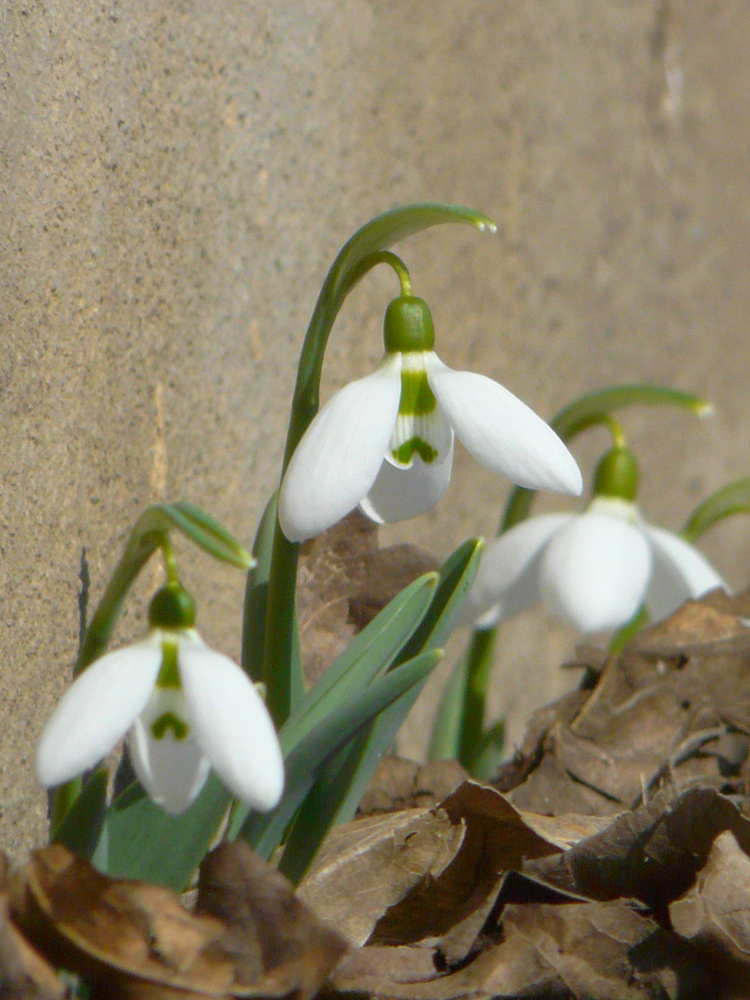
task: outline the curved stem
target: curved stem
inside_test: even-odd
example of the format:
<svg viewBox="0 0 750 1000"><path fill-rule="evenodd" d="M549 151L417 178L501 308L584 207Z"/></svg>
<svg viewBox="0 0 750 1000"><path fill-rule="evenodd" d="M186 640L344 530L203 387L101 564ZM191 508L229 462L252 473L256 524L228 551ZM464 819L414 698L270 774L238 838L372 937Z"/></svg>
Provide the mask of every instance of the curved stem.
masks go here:
<svg viewBox="0 0 750 1000"><path fill-rule="evenodd" d="M393 210L373 219L350 238L337 256L326 277L317 300L303 344L293 398L282 469L282 476L302 436L317 412L323 361L329 335L345 298L355 285L373 266L384 261L381 254L396 242L433 226L450 223L470 224L481 232L496 232L495 224L487 217L470 209L438 204L426 203ZM283 534L277 520L267 597L263 676L267 691L267 703L277 727L285 721L293 705L294 691L302 691L301 670L296 652L295 597L299 544L289 542Z"/></svg>

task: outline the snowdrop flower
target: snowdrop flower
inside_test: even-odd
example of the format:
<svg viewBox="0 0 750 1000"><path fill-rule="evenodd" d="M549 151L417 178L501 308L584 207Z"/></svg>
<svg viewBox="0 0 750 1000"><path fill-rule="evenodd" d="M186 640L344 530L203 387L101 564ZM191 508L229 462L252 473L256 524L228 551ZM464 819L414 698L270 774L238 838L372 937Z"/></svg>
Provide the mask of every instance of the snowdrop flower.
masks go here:
<svg viewBox="0 0 750 1000"><path fill-rule="evenodd" d="M404 520L427 511L441 498L450 481L455 435L481 464L523 486L579 494L583 486L576 462L552 428L509 391L485 376L449 369L434 352L434 329L426 302L407 294L391 302L385 315L385 356L373 373L344 387L324 406L311 423L291 458L280 492L279 517L283 533L293 542L309 538L332 526L357 506L378 523Z"/></svg>
<svg viewBox="0 0 750 1000"><path fill-rule="evenodd" d="M279 802L283 787L283 762L279 744L267 707L246 674L233 661L209 648L195 631L192 598L174 583L156 593L149 611L151 630L147 639L103 656L80 674L61 700L45 728L37 749L35 773L44 787L59 785L97 764L127 732L131 757L139 780L153 800L167 812L176 815L187 809L199 794L212 767L233 795L260 811L270 810Z"/></svg>
<svg viewBox="0 0 750 1000"><path fill-rule="evenodd" d="M463 610L463 622L487 629L532 607L541 600L549 611L587 634L616 629L627 623L644 603L653 620L660 620L688 601L726 584L699 551L676 534L645 523L636 506L637 470L631 451L617 447L606 454L596 470L593 500L582 514L548 514L523 521L486 546L475 582Z"/></svg>

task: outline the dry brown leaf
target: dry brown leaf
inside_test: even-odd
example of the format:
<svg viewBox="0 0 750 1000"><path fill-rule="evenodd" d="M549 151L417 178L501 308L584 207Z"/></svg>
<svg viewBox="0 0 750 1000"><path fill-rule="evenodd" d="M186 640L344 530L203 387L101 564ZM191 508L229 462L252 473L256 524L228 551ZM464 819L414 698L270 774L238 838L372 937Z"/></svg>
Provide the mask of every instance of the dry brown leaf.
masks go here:
<svg viewBox="0 0 750 1000"><path fill-rule="evenodd" d="M314 863L298 890L299 896L323 917L332 921L354 944L362 944L368 939L381 916L423 881L437 879L454 858L462 843L465 831L462 822L453 822L443 810L416 809L357 820L334 829L324 843Z"/></svg>
<svg viewBox="0 0 750 1000"><path fill-rule="evenodd" d="M58 844L38 851L14 880L14 919L54 963L80 974L91 987L93 997L159 1000L211 997L280 997L294 992L300 1000L314 995L347 946L339 934L323 925L294 895L291 885L269 865L255 857L247 844L222 845L203 864L196 913L187 912L169 889L132 880L108 878Z"/></svg>
<svg viewBox="0 0 750 1000"><path fill-rule="evenodd" d="M442 802L437 812L446 814L455 827L466 829L460 845L451 861L440 871L415 881L409 892L389 907L375 925L369 938L370 943L400 945L442 936L458 925L463 925L451 945L451 952L467 952L480 929L493 902L496 889L503 872L520 867L525 858L537 857L555 852L559 849L536 833L506 799L492 788L472 782L465 782Z"/></svg>
<svg viewBox="0 0 750 1000"><path fill-rule="evenodd" d="M188 991L192 995L226 996L238 985L232 960L221 948L222 924L211 917L196 917L182 909L176 895L166 888L123 879L110 879L60 845L52 845L35 853L27 866L17 876L14 888L14 918L28 936L60 965L83 975L94 986L94 994L112 997L136 995L126 985L130 977Z"/></svg>
<svg viewBox="0 0 750 1000"><path fill-rule="evenodd" d="M506 907L499 941L491 944L461 969L440 974L417 956L419 949L407 949L406 963L401 967L395 953L405 949L379 948L369 957L369 946L335 971L332 984L342 993L365 992L371 996L404 1000L449 1000L469 996L484 1000L494 997L512 998L530 997L553 1000L568 996L589 1000L642 1000L664 996L657 975L636 972L629 957L631 950L655 931L655 924L623 902L516 906ZM421 970L424 974L420 982L413 979Z"/></svg>
<svg viewBox="0 0 750 1000"><path fill-rule="evenodd" d="M637 899L649 906L662 923L668 924L667 907L687 890L706 861L715 838L724 830L731 830L744 850L750 851L750 823L730 801L710 789L691 789L671 803L661 796L649 805L618 817L602 832L583 840L566 852L553 858L530 861L523 871L553 888L595 900Z"/></svg>
<svg viewBox="0 0 750 1000"><path fill-rule="evenodd" d="M10 1000L51 1000L65 996L65 987L54 969L31 945L11 922L8 871L8 859L0 852L0 997Z"/></svg>
<svg viewBox="0 0 750 1000"><path fill-rule="evenodd" d="M731 831L725 831L716 838L704 867L699 873L695 884L682 898L672 903L669 910L674 930L682 936L691 939L713 940L725 946L741 959L750 962L750 858L741 848Z"/></svg>
<svg viewBox="0 0 750 1000"><path fill-rule="evenodd" d="M438 568L440 562L427 552L409 544L403 544L384 549L378 548L378 526L356 509L332 528L301 546L298 576L297 604L303 668L306 684L311 685L385 605L410 583L422 574Z"/></svg>
<svg viewBox="0 0 750 1000"><path fill-rule="evenodd" d="M201 864L196 915L218 918L226 929L222 939L223 950L234 959L238 988L233 991L239 996L262 995L282 996L292 993L300 1000L313 997L347 948L347 943L337 931L323 923L295 894L290 882L256 855L246 843L238 841L215 848Z"/></svg>
<svg viewBox="0 0 750 1000"><path fill-rule="evenodd" d="M469 779L469 775L456 760L439 760L422 764L392 755L388 755L382 758L362 797L358 811L360 817L386 812L437 805L464 781Z"/></svg>
<svg viewBox="0 0 750 1000"><path fill-rule="evenodd" d="M689 602L670 618L643 632L617 657L610 658L593 690L579 692L535 715L518 760L504 770L499 784L519 807L543 813L575 812L605 815L625 811L652 797L661 786L678 790L697 785L741 791L750 777L750 693L750 657L750 630L743 624L750 593L734 598L715 592L700 602Z"/></svg>

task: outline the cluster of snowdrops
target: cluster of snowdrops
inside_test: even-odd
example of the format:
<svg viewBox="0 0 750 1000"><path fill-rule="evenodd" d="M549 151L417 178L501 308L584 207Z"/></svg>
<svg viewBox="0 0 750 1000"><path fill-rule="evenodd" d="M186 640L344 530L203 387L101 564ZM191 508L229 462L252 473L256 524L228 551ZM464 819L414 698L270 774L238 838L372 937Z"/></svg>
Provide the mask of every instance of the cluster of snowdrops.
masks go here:
<svg viewBox="0 0 750 1000"><path fill-rule="evenodd" d="M456 666L440 707L431 751L437 756L456 756L475 773L484 773L498 758L497 726L486 726L483 700L490 677L492 637L501 622L542 600L549 611L588 633L634 629L648 617L660 618L688 599L725 584L692 543L708 526L747 503L748 481L732 484L702 503L680 535L646 524L637 508L638 468L613 412L637 403L678 406L702 415L708 406L692 395L645 384L604 389L575 401L548 424L506 389L480 374L452 370L435 354L435 335L428 304L413 294L408 268L388 247L423 228L446 223L467 223L482 231L495 231L490 220L472 210L426 203L388 212L362 227L340 251L323 285L301 352L279 491L269 500L251 554L206 512L187 502L155 505L140 517L83 639L72 683L45 726L36 754L36 776L52 792L51 837L80 852L109 874L148 878L182 889L216 836L244 838L266 858L283 845L280 868L293 879L300 879L330 827L353 816L362 791L435 665L454 626L474 628L463 661ZM294 602L299 543L328 529L357 507L377 523L416 517L435 505L448 487L456 438L478 462L515 484L496 540L465 542L438 571L419 578L390 603L308 691L302 681ZM342 388L319 410L319 384L328 336L347 293L380 263L394 269L401 292L385 309L383 359L373 372ZM240 665L207 646L196 631L194 602L182 586L170 536L179 531L206 552L247 572ZM588 503L581 512L529 517L535 490L581 495L582 475L566 444L589 426L609 427L613 443L597 466ZM141 642L106 652L120 609L136 576L155 553L163 558L165 581L149 605L149 633ZM105 759L124 736L134 780L113 783Z"/></svg>

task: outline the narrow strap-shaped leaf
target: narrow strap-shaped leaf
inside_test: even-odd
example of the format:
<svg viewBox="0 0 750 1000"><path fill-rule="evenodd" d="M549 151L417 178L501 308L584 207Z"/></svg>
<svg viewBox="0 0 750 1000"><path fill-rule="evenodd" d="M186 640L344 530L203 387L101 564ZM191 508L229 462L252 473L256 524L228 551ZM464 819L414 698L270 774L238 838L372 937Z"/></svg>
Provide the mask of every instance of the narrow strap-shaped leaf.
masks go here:
<svg viewBox="0 0 750 1000"><path fill-rule="evenodd" d="M54 843L60 843L84 858L91 859L99 841L105 820L108 776L106 767L99 767L89 778L73 805L57 828L53 832L50 840Z"/></svg>
<svg viewBox="0 0 750 1000"><path fill-rule="evenodd" d="M353 639L347 648L325 672L309 692L283 728L285 746L290 750L317 724L343 704L355 693L368 685L378 675L385 672L419 625L431 603L438 581L438 573L428 573L414 581L402 591Z"/></svg>
<svg viewBox="0 0 750 1000"><path fill-rule="evenodd" d="M193 805L180 816L170 816L152 802L136 782L125 790L107 810L105 821L106 859L94 858L105 862L107 874L116 877L135 878L168 886L178 892L183 891L215 837L231 800L231 796L212 773Z"/></svg>
<svg viewBox="0 0 750 1000"><path fill-rule="evenodd" d="M308 794L293 827L280 867L293 881L301 878L315 854L318 845L330 827L352 818L382 756L392 744L398 731L424 686L426 678L406 692L381 713L346 746L329 765ZM447 641L457 614L477 573L482 545L481 540L470 540L455 551L439 571L438 582L430 607L399 659L410 649L422 655Z"/></svg>
<svg viewBox="0 0 750 1000"><path fill-rule="evenodd" d="M750 478L742 478L726 485L718 490L703 501L687 520L680 534L690 543L694 543L711 527L727 517L740 513L750 513Z"/></svg>
<svg viewBox="0 0 750 1000"><path fill-rule="evenodd" d="M402 662L427 649L444 647L453 629L458 614L477 573L484 543L482 539L469 539L455 550L440 569L438 585L429 608L416 631L399 655L396 662Z"/></svg>
<svg viewBox="0 0 750 1000"><path fill-rule="evenodd" d="M285 761L285 789L281 804L269 814L248 813L246 808L238 809L232 821L228 835L231 840L238 835L249 842L261 856L268 858L280 843L291 820L325 764L369 722L404 694L425 679L442 657L442 651L433 650L395 668L358 693L335 713L325 719L297 744Z"/></svg>

